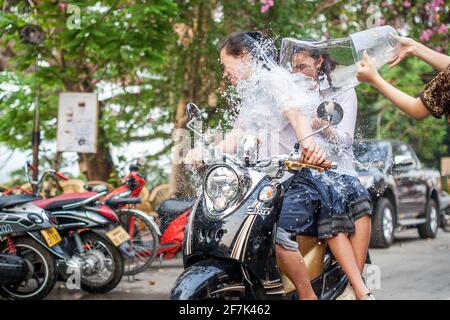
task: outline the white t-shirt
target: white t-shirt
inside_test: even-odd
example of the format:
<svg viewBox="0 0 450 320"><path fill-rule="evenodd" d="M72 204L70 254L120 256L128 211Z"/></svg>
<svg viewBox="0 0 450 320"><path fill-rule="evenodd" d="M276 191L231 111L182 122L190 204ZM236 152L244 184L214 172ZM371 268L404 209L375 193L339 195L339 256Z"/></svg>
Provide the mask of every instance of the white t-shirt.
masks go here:
<svg viewBox="0 0 450 320"><path fill-rule="evenodd" d="M289 121L284 115L285 112L292 110L309 110L319 104L320 100L318 92L310 91L306 86L302 88L295 82L291 74L283 68L276 66L272 66L270 71L261 67L257 67L252 75L248 80L242 81L235 87L241 100L240 108L238 116L233 127L244 132L242 133L255 135L259 138L261 143L260 154L260 159L266 159L282 154L287 154L293 151L297 138L294 130Z"/></svg>
<svg viewBox="0 0 450 320"><path fill-rule="evenodd" d="M327 159L336 162L338 166L335 172L352 176L357 176L357 172L355 170L355 160L353 150L354 133L355 131L357 116L357 98L355 90L351 88L332 98L335 101L340 104L344 112L342 121L332 128L337 136L337 141L326 140L323 136L319 135L315 138L317 143L323 148L327 155Z"/></svg>
<svg viewBox="0 0 450 320"><path fill-rule="evenodd" d="M337 167L334 171L340 174L344 174L353 176L357 176L355 169L355 160L353 152L353 147L354 133L356 124L357 112L357 98L355 90L353 88L345 90L341 93L337 92L333 92L331 88L327 85L326 79L322 79L319 84L311 78L306 78L312 80L309 84L309 90L318 93L320 87L320 101L307 110L304 107L304 112L308 118L312 119L317 117L317 107L321 102L326 101L333 100L340 104L343 109L343 118L341 122L331 128L337 136L335 141L330 141L322 136L320 133L313 137L316 143L325 151L327 160L337 163ZM302 86L306 83L298 72L295 76L297 80L296 84Z"/></svg>

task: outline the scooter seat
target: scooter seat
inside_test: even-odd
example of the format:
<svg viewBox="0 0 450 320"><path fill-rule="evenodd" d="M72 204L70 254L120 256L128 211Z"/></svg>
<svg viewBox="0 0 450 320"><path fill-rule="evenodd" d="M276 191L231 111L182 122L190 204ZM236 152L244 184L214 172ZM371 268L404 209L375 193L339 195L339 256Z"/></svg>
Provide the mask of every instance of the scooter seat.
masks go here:
<svg viewBox="0 0 450 320"><path fill-rule="evenodd" d="M61 195L48 199L35 201L32 203L43 209L51 211L55 210L62 209L62 207L67 205L72 204L80 203L85 200L98 195L97 193L93 192L88 192L84 193L70 193Z"/></svg>
<svg viewBox="0 0 450 320"><path fill-rule="evenodd" d="M97 186L84 185L83 188L87 191L92 192L96 192L98 193L108 191L108 187L105 185L95 185Z"/></svg>
<svg viewBox="0 0 450 320"><path fill-rule="evenodd" d="M9 208L18 205L34 201L40 199L41 199L41 197L33 195L6 195L8 196L4 196L0 197L0 209Z"/></svg>
<svg viewBox="0 0 450 320"><path fill-rule="evenodd" d="M191 208L192 208L195 202L195 198L190 198L192 199L168 199L162 202L158 208L157 207L156 211L160 216L160 217L164 215L175 216L182 214L182 213Z"/></svg>

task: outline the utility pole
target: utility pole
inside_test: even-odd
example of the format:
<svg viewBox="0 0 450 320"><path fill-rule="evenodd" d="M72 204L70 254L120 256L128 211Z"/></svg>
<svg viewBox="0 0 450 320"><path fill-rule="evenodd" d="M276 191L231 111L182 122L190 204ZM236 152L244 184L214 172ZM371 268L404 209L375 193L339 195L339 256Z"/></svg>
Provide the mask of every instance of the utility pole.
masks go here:
<svg viewBox="0 0 450 320"><path fill-rule="evenodd" d="M40 96L40 90L38 82L35 76L34 101L35 109L34 108L33 125L32 138L33 160L32 162L34 167L32 178L35 182L38 177L39 155L40 135L40 110L39 106ZM21 38L24 42L29 44L33 46L36 51L35 71L34 72L36 77L38 70L38 65L39 55L38 46L44 41L45 35L43 30L39 26L35 25L26 25L20 29L20 34Z"/></svg>
<svg viewBox="0 0 450 320"><path fill-rule="evenodd" d="M39 158L40 134L40 103L39 105L40 97L40 93L38 81L36 79L35 88L35 97L34 102L35 106L33 120L32 139L33 159L32 163L34 168L32 175L32 179L37 182L38 178ZM38 58L36 58L35 67L35 74L37 74L38 66L37 62Z"/></svg>

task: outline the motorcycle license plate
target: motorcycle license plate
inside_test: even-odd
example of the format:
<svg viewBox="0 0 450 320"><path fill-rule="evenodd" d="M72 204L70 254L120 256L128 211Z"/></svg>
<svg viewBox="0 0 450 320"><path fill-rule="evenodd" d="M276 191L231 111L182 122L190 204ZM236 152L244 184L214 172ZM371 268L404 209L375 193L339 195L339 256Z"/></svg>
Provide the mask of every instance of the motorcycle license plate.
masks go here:
<svg viewBox="0 0 450 320"><path fill-rule="evenodd" d="M41 233L44 238L46 241L48 246L51 247L55 246L57 244L62 241L62 239L57 230L55 230L57 229L53 227L47 229L41 230Z"/></svg>
<svg viewBox="0 0 450 320"><path fill-rule="evenodd" d="M130 236L129 235L122 226L119 226L114 229L106 234L106 235L112 242L117 248L119 246L126 241L130 240Z"/></svg>

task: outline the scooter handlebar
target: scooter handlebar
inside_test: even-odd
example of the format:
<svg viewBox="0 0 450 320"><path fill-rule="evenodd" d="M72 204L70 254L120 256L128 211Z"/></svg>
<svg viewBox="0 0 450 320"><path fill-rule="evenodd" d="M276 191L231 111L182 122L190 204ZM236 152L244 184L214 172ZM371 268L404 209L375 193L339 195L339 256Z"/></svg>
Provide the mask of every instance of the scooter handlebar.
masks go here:
<svg viewBox="0 0 450 320"><path fill-rule="evenodd" d="M68 177L59 172L55 172L54 174L59 178L65 181L68 181L69 179Z"/></svg>
<svg viewBox="0 0 450 320"><path fill-rule="evenodd" d="M316 170L322 172L325 170L330 169L336 169L337 165L333 162L329 161L325 161L325 162L319 165L313 165L309 164L299 161L286 160L284 163L287 168L291 170L307 169L311 169Z"/></svg>
<svg viewBox="0 0 450 320"><path fill-rule="evenodd" d="M337 164L334 162L330 161L326 161L324 162L320 165L318 166L323 168L326 169L335 169L337 168Z"/></svg>

